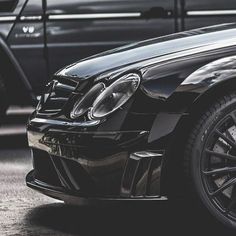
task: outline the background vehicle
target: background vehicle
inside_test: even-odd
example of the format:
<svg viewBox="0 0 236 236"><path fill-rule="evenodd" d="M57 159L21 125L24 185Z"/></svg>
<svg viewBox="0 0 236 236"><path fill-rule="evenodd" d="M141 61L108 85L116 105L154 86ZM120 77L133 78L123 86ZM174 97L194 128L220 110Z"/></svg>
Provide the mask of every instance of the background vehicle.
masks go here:
<svg viewBox="0 0 236 236"><path fill-rule="evenodd" d="M34 104L37 95L41 93L44 86L50 79L53 73L63 66L83 58L102 51L149 38L155 37L202 26L235 21L236 11L236 2L232 0L220 1L222 0L214 0L214 4L209 0L200 0L198 1L190 0L87 0L0 0L0 74L1 86L0 93L1 98L0 113L4 113L8 105L17 104L17 105Z"/></svg>

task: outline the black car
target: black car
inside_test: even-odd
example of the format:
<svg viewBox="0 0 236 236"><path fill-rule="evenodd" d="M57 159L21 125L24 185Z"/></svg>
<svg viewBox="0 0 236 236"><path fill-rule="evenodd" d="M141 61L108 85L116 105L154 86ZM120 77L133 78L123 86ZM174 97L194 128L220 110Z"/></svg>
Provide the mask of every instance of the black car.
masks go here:
<svg viewBox="0 0 236 236"><path fill-rule="evenodd" d="M28 124L28 139L34 162L34 170L27 175L27 185L49 196L74 204L84 201L115 200L165 200L183 195L191 197L196 196L211 213L224 224L236 228L236 81L236 23L193 30L140 42L99 54L68 66L56 73L48 86Z"/></svg>
<svg viewBox="0 0 236 236"><path fill-rule="evenodd" d="M235 21L236 11L236 2L232 0L215 0L213 5L211 0L88 0L0 0L0 112L0 116L9 104L21 105L34 104L37 96L41 94L44 86L50 81L51 77L58 69L75 61L109 49L127 44L184 30L210 25Z"/></svg>

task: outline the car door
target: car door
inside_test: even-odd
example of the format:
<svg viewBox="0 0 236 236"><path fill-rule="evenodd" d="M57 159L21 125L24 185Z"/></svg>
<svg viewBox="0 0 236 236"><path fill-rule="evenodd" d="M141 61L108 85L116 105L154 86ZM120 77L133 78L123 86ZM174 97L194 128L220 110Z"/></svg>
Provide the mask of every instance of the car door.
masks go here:
<svg viewBox="0 0 236 236"><path fill-rule="evenodd" d="M40 94L48 80L47 61L45 50L44 23L44 17L43 0L27 0L20 12L12 29L7 39L7 42L11 50L15 56L26 76L35 94Z"/></svg>
<svg viewBox="0 0 236 236"><path fill-rule="evenodd" d="M174 0L85 0L47 0L47 8L46 12L47 18L46 26L47 38L47 47L49 62L50 74L54 73L61 67L81 59L100 52L130 43L175 32L176 28L175 9Z"/></svg>
<svg viewBox="0 0 236 236"><path fill-rule="evenodd" d="M23 7L26 1L27 0L0 0L0 37L6 39L16 20L18 15Z"/></svg>
<svg viewBox="0 0 236 236"><path fill-rule="evenodd" d="M0 0L0 76L4 84L7 89L7 98L5 98L7 104L22 104L26 102L31 103L34 96L31 93L32 88L24 72L21 67L21 60L20 55L15 54L15 50L13 45L15 41L18 48L19 39L17 34L14 41L12 35L14 34L15 28L21 20L21 14L23 10L26 6L28 1L26 0ZM23 55L25 56L25 52L23 48L21 50ZM29 0L34 1L36 0Z"/></svg>
<svg viewBox="0 0 236 236"><path fill-rule="evenodd" d="M181 0L182 2L182 6L184 17L184 26L183 30L186 29L186 30L211 25L234 22L236 21L236 1L234 0L197 0L199 1L193 0Z"/></svg>

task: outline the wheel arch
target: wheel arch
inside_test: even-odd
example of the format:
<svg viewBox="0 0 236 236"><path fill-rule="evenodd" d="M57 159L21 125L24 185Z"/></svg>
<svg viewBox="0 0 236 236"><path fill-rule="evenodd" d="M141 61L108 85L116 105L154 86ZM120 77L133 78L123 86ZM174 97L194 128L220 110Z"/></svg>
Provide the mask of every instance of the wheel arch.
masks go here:
<svg viewBox="0 0 236 236"><path fill-rule="evenodd" d="M174 130L171 138L167 146L166 155L163 165L163 172L161 180L162 191L163 195L175 196L181 196L185 194L185 188L187 187L183 171L184 157L183 153L186 141L191 130L193 126L201 116L207 108L217 100L217 98L223 97L223 96L236 90L236 76L228 79L223 79L217 83L210 87L197 97L192 103L186 110L186 115L181 117Z"/></svg>

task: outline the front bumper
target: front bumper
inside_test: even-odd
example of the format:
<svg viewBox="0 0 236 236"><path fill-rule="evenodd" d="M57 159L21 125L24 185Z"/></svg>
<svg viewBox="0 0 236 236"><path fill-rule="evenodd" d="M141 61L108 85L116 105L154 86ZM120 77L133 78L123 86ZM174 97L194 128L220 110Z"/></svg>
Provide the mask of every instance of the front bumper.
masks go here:
<svg viewBox="0 0 236 236"><path fill-rule="evenodd" d="M69 202L85 199L104 199L108 200L115 199L160 199L161 195L160 188L161 169L164 155L164 151L155 149L148 142L149 132L144 130L109 132L78 130L71 125L65 123L61 124L57 123L53 124L44 120L44 122L35 122L31 120L28 126L28 135L29 145L32 149L34 164L34 170L29 173L26 180L28 186L41 192L49 196Z"/></svg>

